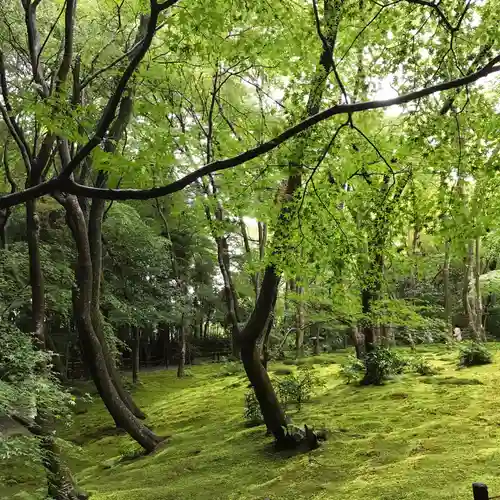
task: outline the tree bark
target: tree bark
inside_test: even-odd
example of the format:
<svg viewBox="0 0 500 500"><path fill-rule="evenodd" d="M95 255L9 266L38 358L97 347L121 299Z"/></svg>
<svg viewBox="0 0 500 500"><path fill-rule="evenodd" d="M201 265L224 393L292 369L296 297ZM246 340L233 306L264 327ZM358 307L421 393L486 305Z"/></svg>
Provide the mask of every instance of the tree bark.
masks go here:
<svg viewBox="0 0 500 500"><path fill-rule="evenodd" d="M61 201L67 213L67 220L76 245L77 255L77 262L75 275L76 285L73 296L73 305L75 321L83 348L84 356L94 382L103 401L117 426L122 428L149 453L162 441L137 419L124 403L116 390L108 371L101 343L94 330L91 318L92 286L93 271L86 222L83 212L76 197L69 195Z"/></svg>
<svg viewBox="0 0 500 500"><path fill-rule="evenodd" d="M445 242L444 262L443 267L443 278L444 300L444 318L448 335L451 339L453 331L451 313L451 305L450 282L449 277L450 255L450 241L448 238Z"/></svg>
<svg viewBox="0 0 500 500"><path fill-rule="evenodd" d="M179 357L178 362L177 377L181 378L185 376L186 353L186 332L187 326L186 326L184 317L183 316L179 330L179 338L178 342L179 346Z"/></svg>
<svg viewBox="0 0 500 500"><path fill-rule="evenodd" d="M140 350L139 346L140 342L140 333L138 327L132 327L132 347L131 351L132 359L132 379L134 384L138 384L138 374L140 367Z"/></svg>
<svg viewBox="0 0 500 500"><path fill-rule="evenodd" d="M296 304L296 346L295 344L296 352L296 359L303 357L304 353L304 330L305 326L304 309L303 299L302 298L304 290L303 286L299 285L300 286L296 286L296 293L298 297Z"/></svg>
<svg viewBox="0 0 500 500"><path fill-rule="evenodd" d="M145 415L137 406L130 395L125 389L119 373L103 333L103 320L100 308L103 251L102 246L102 227L105 208L105 200L93 199L88 218L88 235L92 265L92 290L91 317L94 330L101 344L108 372L119 396L134 415L139 418L144 419ZM108 139L105 144L105 151L111 154L115 152L117 143L121 138L130 120L133 105L132 98L129 94L123 98L119 109L118 115L111 128ZM96 187L104 187L107 183L107 172L99 171L96 182Z"/></svg>
<svg viewBox="0 0 500 500"><path fill-rule="evenodd" d="M483 307L482 302L480 282L481 268L481 257L480 252L481 240L481 236L477 235L475 239L475 263L474 272L475 294L475 329L478 340L482 341L486 340L483 323Z"/></svg>
<svg viewBox="0 0 500 500"><path fill-rule="evenodd" d="M473 245L473 241L467 241L467 251L466 256L464 260L464 275L462 289L462 305L465 319L464 323L464 327L471 325L472 318L471 317L469 307L469 293L473 260L474 250Z"/></svg>

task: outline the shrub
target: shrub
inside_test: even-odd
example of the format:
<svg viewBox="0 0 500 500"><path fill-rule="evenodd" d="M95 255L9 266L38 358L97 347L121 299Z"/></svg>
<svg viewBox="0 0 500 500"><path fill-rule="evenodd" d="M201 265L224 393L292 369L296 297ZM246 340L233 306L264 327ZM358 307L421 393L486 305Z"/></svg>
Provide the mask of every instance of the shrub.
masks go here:
<svg viewBox="0 0 500 500"><path fill-rule="evenodd" d="M366 355L363 362L351 356L349 361L341 367L340 375L349 383L356 382L360 382L366 385L380 385L392 376L401 374L410 364L409 358L396 351L385 347L377 346L374 350Z"/></svg>
<svg viewBox="0 0 500 500"><path fill-rule="evenodd" d="M340 366L340 370L339 374L346 382L348 384L355 382L359 382L363 376L365 370L365 366L363 362L359 359L354 356L350 355L345 363Z"/></svg>
<svg viewBox="0 0 500 500"><path fill-rule="evenodd" d="M249 390L245 395L245 404L244 417L247 422L248 426L255 426L263 424L263 419L259 404L257 399L253 390Z"/></svg>
<svg viewBox="0 0 500 500"><path fill-rule="evenodd" d="M459 367L466 367L479 365L483 365L492 363L492 354L488 350L484 344L474 341L461 346L459 356Z"/></svg>
<svg viewBox="0 0 500 500"><path fill-rule="evenodd" d="M296 404L298 410L300 410L303 402L310 400L314 389L322 385L324 385L321 379L315 375L312 369L308 367L300 367L296 373L292 373L281 379L276 381L276 385L279 398L285 409L289 403Z"/></svg>
<svg viewBox="0 0 500 500"><path fill-rule="evenodd" d="M417 357L411 361L413 371L414 371L420 375L424 376L428 376L436 374L436 370L428 361L421 357Z"/></svg>
<svg viewBox="0 0 500 500"><path fill-rule="evenodd" d="M218 373L217 372L217 377L226 377L231 376L238 375L243 372L243 367L241 363L239 362L225 362L221 367Z"/></svg>

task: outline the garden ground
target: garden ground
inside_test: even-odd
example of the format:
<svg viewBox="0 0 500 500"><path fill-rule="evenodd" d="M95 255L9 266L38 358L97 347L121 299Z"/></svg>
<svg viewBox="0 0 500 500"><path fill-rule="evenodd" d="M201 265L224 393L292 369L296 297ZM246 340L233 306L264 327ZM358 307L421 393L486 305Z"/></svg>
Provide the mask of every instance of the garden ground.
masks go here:
<svg viewBox="0 0 500 500"><path fill-rule="evenodd" d="M190 377L178 381L174 370L141 374L141 385L135 390L135 397L148 416L148 422L159 435L169 436L164 446L151 456L136 456L137 446L125 435L111 435L112 421L97 397L85 413L76 416L70 439L75 443L70 460L81 487L92 494L92 500L266 499L276 500L323 499L348 500L380 499L384 500L421 499L431 500L472 499L471 482L487 482L493 495L500 494L500 345L490 344L496 355L492 365L457 370L457 350L426 348L418 350L440 371L433 377L407 373L380 387L347 386L338 376L339 364L347 357L345 352L302 360L312 365L325 384L299 413L292 413L294 423L329 428L329 440L312 453L287 457L274 453L264 427L246 428L243 418L243 401L248 383L243 373L220 377L223 366L216 364L195 366ZM19 469L2 472L12 486L0 490L0 498L39 499L26 493L29 486L43 486L43 479L34 474L29 484L15 484ZM294 365L272 364L270 370L281 374ZM23 470L25 480L32 473Z"/></svg>

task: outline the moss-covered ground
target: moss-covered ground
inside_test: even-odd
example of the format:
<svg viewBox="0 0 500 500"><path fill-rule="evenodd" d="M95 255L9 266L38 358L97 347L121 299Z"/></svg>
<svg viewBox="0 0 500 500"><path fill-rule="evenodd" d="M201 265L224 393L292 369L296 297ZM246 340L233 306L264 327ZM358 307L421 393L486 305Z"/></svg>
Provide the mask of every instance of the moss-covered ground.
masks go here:
<svg viewBox="0 0 500 500"><path fill-rule="evenodd" d="M417 499L421 500L472 499L471 483L475 481L487 482L493 495L500 494L500 353L498 345L491 345L495 352L495 364L460 370L456 369L457 351L426 349L423 355L440 370L436 376L426 377L407 373L381 387L349 387L338 377L339 365L346 353L321 356L313 368L325 383L313 400L292 416L296 423L306 423L331 430L328 441L311 453L286 457L273 452L263 427L246 428L242 417L244 396L248 383L242 374L220 377L221 365L210 364L193 367L191 377L177 380L175 370L142 373L141 384L135 391L135 398L148 415L147 421L159 435L169 436L166 444L153 455L134 458L135 445L128 437L107 432L113 424L98 398L91 404L87 413L78 415L70 433L76 444L70 459L80 485L96 500L265 499L277 500L322 499L351 500L379 499L388 500ZM14 495L14 489L0 489L0 498L34 498L21 493ZM271 371L285 372L283 364L271 365ZM15 487L27 491L29 484ZM41 477L37 486L44 486Z"/></svg>

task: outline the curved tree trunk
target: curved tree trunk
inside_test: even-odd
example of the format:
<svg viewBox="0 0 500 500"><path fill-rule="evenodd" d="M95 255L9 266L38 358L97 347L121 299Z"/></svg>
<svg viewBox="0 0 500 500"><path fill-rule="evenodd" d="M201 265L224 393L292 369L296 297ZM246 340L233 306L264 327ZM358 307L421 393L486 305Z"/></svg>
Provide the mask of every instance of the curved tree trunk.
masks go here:
<svg viewBox="0 0 500 500"><path fill-rule="evenodd" d="M103 325L102 314L100 310L101 283L102 269L102 224L105 205L105 200L94 199L92 202L89 217L88 216L89 224L88 234L91 262L92 260L92 291L91 314L92 323L95 333L101 344L104 358L108 372L119 396L133 414L139 418L144 419L145 415L137 406L129 393L125 390L118 370L110 352L109 347L103 334ZM98 176L98 184L105 184L103 178L104 174L101 171Z"/></svg>
<svg viewBox="0 0 500 500"><path fill-rule="evenodd" d="M147 451L151 452L161 442L160 438L153 433L135 417L121 399L108 373L102 346L93 328L91 317L92 287L92 264L85 218L78 201L75 196L67 196L62 202L67 214L67 220L76 244L77 254L77 265L75 274L76 288L73 297L74 315L85 358L95 384L102 399L117 426L121 427Z"/></svg>

